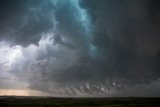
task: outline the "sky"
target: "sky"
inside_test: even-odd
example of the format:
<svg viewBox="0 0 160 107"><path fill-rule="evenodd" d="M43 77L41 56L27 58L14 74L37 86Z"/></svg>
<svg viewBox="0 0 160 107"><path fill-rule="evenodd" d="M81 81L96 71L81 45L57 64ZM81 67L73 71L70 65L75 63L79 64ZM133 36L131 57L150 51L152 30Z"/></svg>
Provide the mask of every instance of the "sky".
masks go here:
<svg viewBox="0 0 160 107"><path fill-rule="evenodd" d="M130 96L134 97L160 97L160 35L160 0L1 0L0 3L0 95L46 96L75 97L126 97Z"/></svg>

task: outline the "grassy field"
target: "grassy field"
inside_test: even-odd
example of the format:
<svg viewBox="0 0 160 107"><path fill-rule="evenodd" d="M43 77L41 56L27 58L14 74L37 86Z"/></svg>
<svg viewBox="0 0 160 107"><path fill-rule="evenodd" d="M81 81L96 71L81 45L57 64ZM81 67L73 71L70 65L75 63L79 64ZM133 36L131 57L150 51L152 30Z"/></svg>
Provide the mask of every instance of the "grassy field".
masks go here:
<svg viewBox="0 0 160 107"><path fill-rule="evenodd" d="M66 98L42 97L25 97L3 96L4 97L0 97L0 107L160 107L160 98Z"/></svg>

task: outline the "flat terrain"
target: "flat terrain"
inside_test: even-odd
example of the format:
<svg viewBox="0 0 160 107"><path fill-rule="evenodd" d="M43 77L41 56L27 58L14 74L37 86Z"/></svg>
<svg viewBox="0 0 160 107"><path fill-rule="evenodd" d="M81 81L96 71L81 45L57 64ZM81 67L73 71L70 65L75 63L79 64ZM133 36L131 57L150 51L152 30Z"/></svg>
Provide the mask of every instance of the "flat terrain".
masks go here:
<svg viewBox="0 0 160 107"><path fill-rule="evenodd" d="M160 107L160 98L130 98L132 97L128 98L65 98L47 97L25 97L7 96L1 96L0 99L0 107Z"/></svg>

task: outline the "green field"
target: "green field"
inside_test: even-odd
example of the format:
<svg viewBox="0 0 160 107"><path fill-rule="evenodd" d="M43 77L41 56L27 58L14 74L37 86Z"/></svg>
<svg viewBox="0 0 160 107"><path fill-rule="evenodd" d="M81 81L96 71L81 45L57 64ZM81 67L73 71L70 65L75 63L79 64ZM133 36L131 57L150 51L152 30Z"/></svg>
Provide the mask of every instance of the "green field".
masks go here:
<svg viewBox="0 0 160 107"><path fill-rule="evenodd" d="M0 97L0 107L160 107L160 98L64 98L46 97L24 97L2 96L4 97Z"/></svg>

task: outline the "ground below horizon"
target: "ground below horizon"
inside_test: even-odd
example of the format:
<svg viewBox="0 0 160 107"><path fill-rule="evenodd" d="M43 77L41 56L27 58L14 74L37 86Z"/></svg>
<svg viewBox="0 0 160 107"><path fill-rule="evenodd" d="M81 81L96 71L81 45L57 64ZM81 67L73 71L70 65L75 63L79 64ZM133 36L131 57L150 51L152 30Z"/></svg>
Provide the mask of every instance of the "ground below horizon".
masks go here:
<svg viewBox="0 0 160 107"><path fill-rule="evenodd" d="M137 98L135 97L127 97L109 98L68 98L50 97L32 97L14 96L0 96L0 107L160 107L160 98L142 97Z"/></svg>

